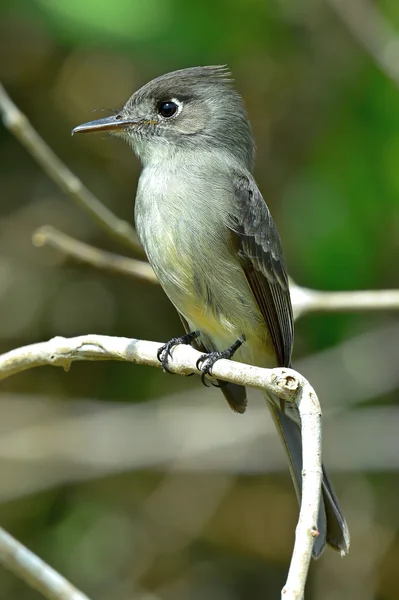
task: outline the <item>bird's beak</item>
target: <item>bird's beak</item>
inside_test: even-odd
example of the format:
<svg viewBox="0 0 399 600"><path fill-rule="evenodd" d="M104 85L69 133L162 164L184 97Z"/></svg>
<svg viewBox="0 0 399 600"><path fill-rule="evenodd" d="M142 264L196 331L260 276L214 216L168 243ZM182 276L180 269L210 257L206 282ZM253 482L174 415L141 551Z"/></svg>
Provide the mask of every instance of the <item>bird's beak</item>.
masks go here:
<svg viewBox="0 0 399 600"><path fill-rule="evenodd" d="M108 131L118 131L132 125L136 125L140 122L132 119L124 118L119 114L111 116L82 124L75 127L72 131L72 136L76 133L86 133Z"/></svg>

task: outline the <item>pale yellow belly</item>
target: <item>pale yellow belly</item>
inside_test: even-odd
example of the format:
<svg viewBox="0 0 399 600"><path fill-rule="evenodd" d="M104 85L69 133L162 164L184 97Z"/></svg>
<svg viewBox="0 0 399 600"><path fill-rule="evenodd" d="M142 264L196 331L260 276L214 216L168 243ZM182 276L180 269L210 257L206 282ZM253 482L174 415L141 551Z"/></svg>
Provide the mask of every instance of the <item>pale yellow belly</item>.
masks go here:
<svg viewBox="0 0 399 600"><path fill-rule="evenodd" d="M191 331L197 330L201 331L203 345L209 350L225 350L241 337L245 336L245 341L234 355L234 360L262 367L275 367L277 363L273 344L266 325L261 318L252 321L250 317L245 323L240 319L234 320L234 311L229 318L222 314L217 315L205 307L201 309L197 306L186 306L183 315L189 325Z"/></svg>

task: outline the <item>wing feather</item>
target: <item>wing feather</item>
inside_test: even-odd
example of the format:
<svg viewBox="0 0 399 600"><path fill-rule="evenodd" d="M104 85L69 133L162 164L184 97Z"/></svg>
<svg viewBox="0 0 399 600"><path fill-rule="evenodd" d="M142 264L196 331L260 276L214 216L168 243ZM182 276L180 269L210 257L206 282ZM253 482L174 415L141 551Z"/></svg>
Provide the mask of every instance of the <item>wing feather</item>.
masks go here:
<svg viewBox="0 0 399 600"><path fill-rule="evenodd" d="M232 217L232 230L247 280L268 326L276 353L279 366L290 366L293 341L293 316L287 276L283 252L278 232L269 210L253 178L249 174L235 173L233 178L237 200L236 212Z"/></svg>

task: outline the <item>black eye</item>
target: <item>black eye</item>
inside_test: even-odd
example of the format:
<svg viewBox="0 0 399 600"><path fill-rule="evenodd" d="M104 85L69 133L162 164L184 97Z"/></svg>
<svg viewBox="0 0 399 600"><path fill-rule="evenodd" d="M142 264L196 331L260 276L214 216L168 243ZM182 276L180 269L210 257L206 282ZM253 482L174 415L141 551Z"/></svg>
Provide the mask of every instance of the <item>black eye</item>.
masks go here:
<svg viewBox="0 0 399 600"><path fill-rule="evenodd" d="M171 101L167 101L165 102L161 102L159 105L158 109L158 113L165 118L169 118L173 116L177 112L178 108L178 106L175 102Z"/></svg>

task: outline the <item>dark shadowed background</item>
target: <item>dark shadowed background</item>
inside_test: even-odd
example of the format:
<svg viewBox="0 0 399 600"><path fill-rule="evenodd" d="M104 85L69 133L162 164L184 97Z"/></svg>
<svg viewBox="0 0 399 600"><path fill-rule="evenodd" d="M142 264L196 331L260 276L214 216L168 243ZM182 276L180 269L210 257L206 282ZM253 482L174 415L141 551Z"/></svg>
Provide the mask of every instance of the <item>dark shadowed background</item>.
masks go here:
<svg viewBox="0 0 399 600"><path fill-rule="evenodd" d="M333 0L205 0L201 3L177 0L2 0L0 8L0 78L12 97L51 147L111 210L131 222L139 164L122 141L95 136L70 136L73 126L109 113L92 112L119 108L140 85L165 72L192 65L229 64L250 116L257 144L256 178L277 222L283 241L290 274L299 284L318 289L343 290L399 287L399 89L377 65L334 9ZM118 363L75 363L68 374L52 367L32 370L3 382L0 395L1 524L96 600L199 600L254 600L278 598L288 568L298 507L286 463L265 407L254 393L246 416L233 415L217 390L203 389L198 379L167 376L158 369ZM306 316L296 324L295 366L309 377L319 394L325 417L324 451L352 533L352 550L345 560L329 551L311 568L307 600L396 600L399 596L399 504L398 316L393 313ZM182 332L173 308L159 287L78 264L51 248L34 248L30 239L35 228L48 223L90 244L121 253L129 253L105 234L54 185L10 133L0 127L0 351L53 337L97 333L164 341ZM32 600L39 596L6 572L0 571L0 598ZM399 31L398 0L386 0L378 6L387 22ZM354 17L359 29L370 30L361 13ZM385 51L397 52L399 37Z"/></svg>

